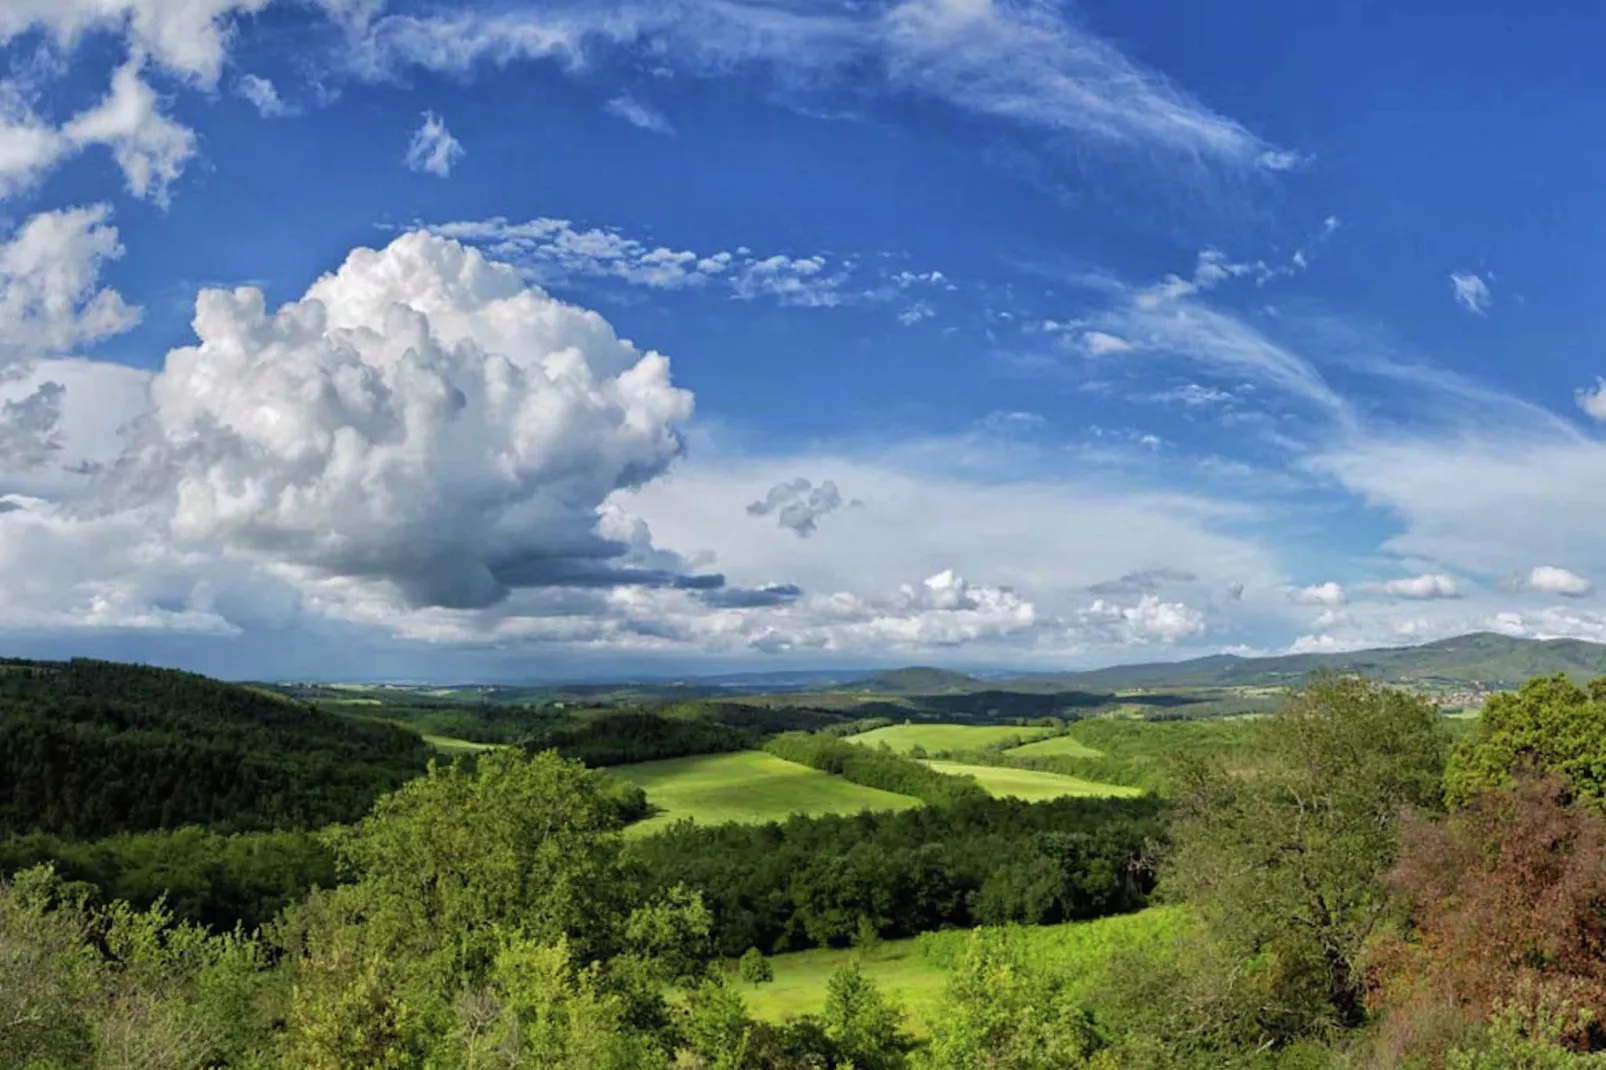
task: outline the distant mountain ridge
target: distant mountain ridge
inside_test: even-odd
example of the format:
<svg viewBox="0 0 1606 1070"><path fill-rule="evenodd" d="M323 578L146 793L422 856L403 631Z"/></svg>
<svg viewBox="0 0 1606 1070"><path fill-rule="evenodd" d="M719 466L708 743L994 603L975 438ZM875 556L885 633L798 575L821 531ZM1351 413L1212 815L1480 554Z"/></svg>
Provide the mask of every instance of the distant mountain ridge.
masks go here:
<svg viewBox="0 0 1606 1070"><path fill-rule="evenodd" d="M1495 689L1514 688L1530 677L1562 673L1580 681L1606 674L1606 645L1573 639L1533 640L1484 632L1469 634L1410 647L1365 649L1352 652L1251 657L1223 654L1177 662L1126 665L1082 672L1041 674L1020 677L1012 683L1110 691L1148 687L1271 686L1294 683L1316 671L1328 669L1359 672L1372 678L1400 683L1476 684Z"/></svg>

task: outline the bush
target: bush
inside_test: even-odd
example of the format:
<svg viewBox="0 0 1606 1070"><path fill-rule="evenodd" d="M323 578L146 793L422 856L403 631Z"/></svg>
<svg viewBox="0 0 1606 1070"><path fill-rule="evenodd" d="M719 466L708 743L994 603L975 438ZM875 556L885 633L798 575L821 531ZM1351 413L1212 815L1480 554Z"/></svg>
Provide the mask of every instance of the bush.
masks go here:
<svg viewBox="0 0 1606 1070"><path fill-rule="evenodd" d="M738 975L745 982L755 985L771 982L774 978L773 969L770 963L757 948L749 948L741 957L738 963Z"/></svg>

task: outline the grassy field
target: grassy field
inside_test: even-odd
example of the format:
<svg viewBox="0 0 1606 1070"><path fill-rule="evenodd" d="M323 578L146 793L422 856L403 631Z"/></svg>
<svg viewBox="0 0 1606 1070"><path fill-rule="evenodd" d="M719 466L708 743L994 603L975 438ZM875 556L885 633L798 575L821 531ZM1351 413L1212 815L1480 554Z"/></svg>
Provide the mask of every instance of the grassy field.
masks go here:
<svg viewBox="0 0 1606 1070"><path fill-rule="evenodd" d="M1068 735L1062 735L1028 743L1010 749L1007 753L1012 756L1036 757L1041 756L1057 756L1079 758L1095 758L1103 756L1104 752L1091 747Z"/></svg>
<svg viewBox="0 0 1606 1070"><path fill-rule="evenodd" d="M1006 743L1011 740L1036 740L1048 734L1049 730L1003 725L918 724L912 723L887 726L847 737L848 742L877 746L883 742L896 752L907 755L916 745L931 753L979 749Z"/></svg>
<svg viewBox="0 0 1606 1070"><path fill-rule="evenodd" d="M665 811L630 827L629 834L644 835L684 817L707 823L780 821L794 814L855 813L864 810L897 810L922 806L916 798L865 787L757 750L698 756L610 767L609 774L642 787L650 802Z"/></svg>
<svg viewBox="0 0 1606 1070"><path fill-rule="evenodd" d="M1142 794L1139 788L1092 781L1055 773L998 766L986 766L943 761L925 761L926 765L942 774L971 776L994 797L1012 797L1030 801L1038 801L1069 796L1105 797L1110 796L1130 797Z"/></svg>
<svg viewBox="0 0 1606 1070"><path fill-rule="evenodd" d="M758 986L732 979L754 1016L777 1023L791 1016L821 1013L825 1004L827 980L836 970L857 961L865 974L907 1010L909 1027L924 1035L946 984L950 969L963 952L968 930L924 934L916 939L884 942L869 951L820 949L770 956L775 980ZM1148 944L1173 941L1183 931L1185 919L1174 907L1156 907L1134 914L1055 926L1023 927L1007 930L1027 961L1092 987L1113 955Z"/></svg>
<svg viewBox="0 0 1606 1070"><path fill-rule="evenodd" d="M423 739L438 752L447 756L476 753L497 748L498 744L481 743L447 736L425 734L421 734Z"/></svg>

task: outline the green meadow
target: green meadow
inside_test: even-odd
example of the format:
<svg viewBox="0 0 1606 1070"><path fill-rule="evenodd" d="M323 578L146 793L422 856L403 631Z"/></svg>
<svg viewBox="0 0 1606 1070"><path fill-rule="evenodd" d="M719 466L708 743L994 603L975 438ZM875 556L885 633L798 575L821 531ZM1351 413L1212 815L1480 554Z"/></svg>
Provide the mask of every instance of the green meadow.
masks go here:
<svg viewBox="0 0 1606 1070"><path fill-rule="evenodd" d="M1040 739L1050 733L1049 729L1020 727L1009 725L969 725L938 723L907 723L887 726L847 737L848 742L876 746L883 743L899 754L909 754L916 746L929 753L983 749L1001 745L1017 740L1022 742Z"/></svg>
<svg viewBox="0 0 1606 1070"><path fill-rule="evenodd" d="M1067 734L1022 744L1007 751L1010 756L1033 757L1051 757L1096 758L1104 756L1104 752L1091 747Z"/></svg>
<svg viewBox="0 0 1606 1070"><path fill-rule="evenodd" d="M901 1004L908 1013L907 1025L918 1034L928 1034L930 1017L937 1010L950 970L963 952L970 930L949 930L926 933L913 939L882 942L869 949L817 949L769 956L775 980L757 985L731 977L755 1017L776 1022L804 1014L819 1014L825 1006L827 980L837 970L856 962L885 995ZM1005 929L1027 963L1059 972L1077 984L1093 989L1106 966L1118 955L1143 947L1173 942L1185 930L1186 918L1176 907L1153 907L1137 913L1052 926L1016 927Z"/></svg>
<svg viewBox="0 0 1606 1070"><path fill-rule="evenodd" d="M864 786L758 751L695 756L609 767L610 775L641 787L659 813L630 827L631 835L645 835L686 817L702 823L740 822L755 823L784 819L795 814L817 815L875 810L895 810L919 807L922 803L914 798Z"/></svg>
<svg viewBox="0 0 1606 1070"><path fill-rule="evenodd" d="M1002 766L979 765L927 759L924 764L938 772L958 776L971 776L990 794L996 797L1010 797L1031 801L1039 801L1069 796L1092 797L1129 797L1142 794L1139 788L1092 781L1068 775Z"/></svg>

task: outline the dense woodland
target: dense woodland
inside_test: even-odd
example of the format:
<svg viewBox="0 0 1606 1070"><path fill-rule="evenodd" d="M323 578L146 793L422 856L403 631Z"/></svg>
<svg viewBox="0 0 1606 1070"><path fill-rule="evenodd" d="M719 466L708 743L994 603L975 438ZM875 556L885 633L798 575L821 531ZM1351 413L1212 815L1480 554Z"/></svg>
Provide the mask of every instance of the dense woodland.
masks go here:
<svg viewBox="0 0 1606 1070"><path fill-rule="evenodd" d="M1076 920L1129 911L1143 906L1154 882L1150 859L1162 831L1159 805L1152 799L1116 800L1066 799L1034 804L979 796L913 810L790 820L781 824L699 826L687 821L631 846L650 888L665 891L679 884L698 889L711 910L713 947L733 957L751 946L770 953L812 946L846 946L867 931L881 937L903 937L941 928Z"/></svg>
<svg viewBox="0 0 1606 1070"><path fill-rule="evenodd" d="M619 833L645 806L617 781L539 740L406 773L421 756L413 736L183 675L74 662L68 666L7 665L0 694L18 740L54 727L84 733L109 785L73 778L51 792L71 821L14 821L0 854L0 1064L5 1067L473 1067L967 1070L1421 1068L1425 1070L1536 1070L1606 1066L1606 685L1545 678L1491 701L1473 731L1458 743L1430 702L1355 678L1321 678L1287 697L1272 716L1227 727L1109 721L1073 727L1080 742L1101 742L1099 762L1161 788L1135 800L996 801L906 758L842 742L833 731L771 737L769 749L835 775L924 795L922 809L751 826L682 824L633 840ZM772 952L971 926L927 1036L911 1035L897 1006L851 963L832 977L823 1013L773 1025L754 1020L730 979L762 976ZM196 749L238 755L257 744L250 757L286 776L270 790L218 796L180 828L145 831L97 802L190 775ZM1157 900L1171 903L1165 936L1073 979L997 927L1131 912ZM733 731L763 736L786 724L734 726L678 710L657 719L593 717L564 743L603 759ZM6 736L8 798L32 799L63 761L51 748L23 749ZM326 750L351 758L340 793L313 794L321 809L275 807L292 772L327 776ZM367 784L363 815L344 819L337 807Z"/></svg>
<svg viewBox="0 0 1606 1070"><path fill-rule="evenodd" d="M431 751L416 734L392 726L342 718L272 695L222 684L192 674L88 660L61 663L0 662L0 832L47 832L80 837L200 824L230 830L306 827L361 817L378 797L421 773Z"/></svg>

